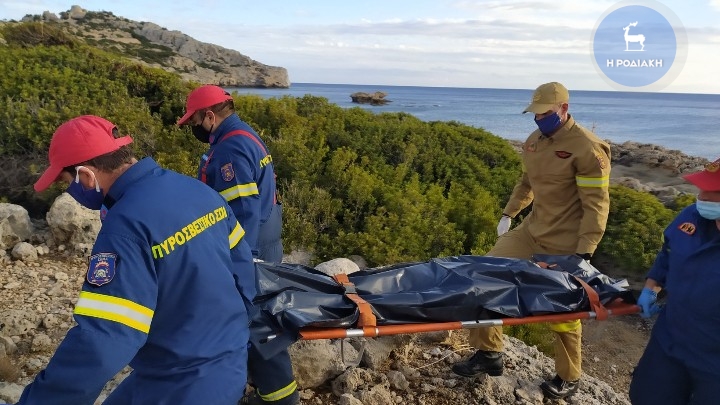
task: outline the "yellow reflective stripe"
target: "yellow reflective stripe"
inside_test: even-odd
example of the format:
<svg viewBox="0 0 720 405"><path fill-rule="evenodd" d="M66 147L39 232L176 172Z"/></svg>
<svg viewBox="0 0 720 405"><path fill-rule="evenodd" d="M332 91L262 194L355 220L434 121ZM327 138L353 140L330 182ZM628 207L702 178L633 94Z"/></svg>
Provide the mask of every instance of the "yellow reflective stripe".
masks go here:
<svg viewBox="0 0 720 405"><path fill-rule="evenodd" d="M229 241L231 250L233 248L241 241L245 234L245 232L239 222L236 222L236 226L235 227L229 236Z"/></svg>
<svg viewBox="0 0 720 405"><path fill-rule="evenodd" d="M245 197L259 194L258 188L256 183L248 183L246 184L239 184L224 190L219 193L228 201L228 202L240 197Z"/></svg>
<svg viewBox="0 0 720 405"><path fill-rule="evenodd" d="M267 394L262 394L258 389L258 393L261 399L262 399L266 402L277 401L282 399L292 394L297 388L297 383L293 380L290 384L274 392Z"/></svg>
<svg viewBox="0 0 720 405"><path fill-rule="evenodd" d="M578 329L581 325L580 320L572 320L572 321L552 323L549 324L550 329L556 332L567 332L572 331Z"/></svg>
<svg viewBox="0 0 720 405"><path fill-rule="evenodd" d="M88 316L116 322L125 325L148 334L154 311L148 308L126 299L84 291L82 291L77 302L74 310L74 314Z"/></svg>
<svg viewBox="0 0 720 405"><path fill-rule="evenodd" d="M577 186L582 187L595 187L600 188L609 186L609 176L599 177L600 178L592 177L584 177L576 176L576 182Z"/></svg>

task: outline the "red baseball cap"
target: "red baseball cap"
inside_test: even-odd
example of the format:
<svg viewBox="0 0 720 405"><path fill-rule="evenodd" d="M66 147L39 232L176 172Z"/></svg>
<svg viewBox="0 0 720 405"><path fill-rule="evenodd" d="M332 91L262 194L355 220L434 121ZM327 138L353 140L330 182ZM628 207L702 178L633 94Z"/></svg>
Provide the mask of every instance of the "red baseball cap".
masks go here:
<svg viewBox="0 0 720 405"><path fill-rule="evenodd" d="M704 191L720 191L720 159L719 159L705 166L704 170L683 176L684 179L693 184L701 190Z"/></svg>
<svg viewBox="0 0 720 405"><path fill-rule="evenodd" d="M202 109L207 108L225 101L233 99L231 95L219 86L211 85L204 85L197 88L188 95L186 105L186 112L177 123L177 125L181 126L186 124L195 112Z"/></svg>
<svg viewBox="0 0 720 405"><path fill-rule="evenodd" d="M112 123L98 116L84 115L72 119L60 125L54 133L50 143L48 157L50 165L41 176L34 185L35 191L39 192L46 189L57 180L63 168L75 165L117 150L121 147L132 142L132 138L128 136L115 138L112 131L117 127Z"/></svg>

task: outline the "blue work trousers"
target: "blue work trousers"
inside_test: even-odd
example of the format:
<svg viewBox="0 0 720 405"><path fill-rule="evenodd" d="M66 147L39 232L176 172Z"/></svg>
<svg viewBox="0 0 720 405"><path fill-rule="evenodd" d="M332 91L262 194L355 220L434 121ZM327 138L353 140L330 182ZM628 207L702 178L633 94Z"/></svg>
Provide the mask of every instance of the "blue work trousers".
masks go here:
<svg viewBox="0 0 720 405"><path fill-rule="evenodd" d="M667 354L653 334L633 374L629 392L631 403L635 405L706 405L720 403L720 375L715 375L688 367L686 363Z"/></svg>
<svg viewBox="0 0 720 405"><path fill-rule="evenodd" d="M283 256L283 248L281 236L282 228L282 204L275 204L266 222L260 224L257 243L258 247L258 259L268 262L281 263Z"/></svg>

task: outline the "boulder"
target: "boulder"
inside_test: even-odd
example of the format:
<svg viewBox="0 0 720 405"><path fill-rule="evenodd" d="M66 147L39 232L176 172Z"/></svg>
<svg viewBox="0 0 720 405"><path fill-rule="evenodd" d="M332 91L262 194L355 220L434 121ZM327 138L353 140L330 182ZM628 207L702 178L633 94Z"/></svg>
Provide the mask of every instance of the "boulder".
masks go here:
<svg viewBox="0 0 720 405"><path fill-rule="evenodd" d="M14 246L19 242L26 241L31 237L33 231L33 227L27 210L21 206L5 203L0 203L0 250L6 250Z"/></svg>
<svg viewBox="0 0 720 405"><path fill-rule="evenodd" d="M359 92L353 93L350 95L352 102L362 104L383 105L391 101L384 98L388 95L383 92L377 91L373 93Z"/></svg>
<svg viewBox="0 0 720 405"><path fill-rule="evenodd" d="M284 255L282 261L284 263L296 264L300 264L306 266L310 266L313 259L313 254L306 250L293 250L288 254Z"/></svg>
<svg viewBox="0 0 720 405"><path fill-rule="evenodd" d="M37 260L38 256L37 250L34 246L29 243L25 242L21 242L16 244L11 253L12 257L17 260L21 260L24 262L32 262Z"/></svg>
<svg viewBox="0 0 720 405"><path fill-rule="evenodd" d="M329 276L333 276L340 273L349 274L356 272L360 270L359 266L354 262L349 259L345 258L337 258L329 261L318 264L315 269Z"/></svg>
<svg viewBox="0 0 720 405"><path fill-rule="evenodd" d="M289 349L289 352L293 366L295 378L300 387L307 388L312 388L320 386L343 373L347 367L343 360L346 358L357 358L358 354L351 345L347 344L340 345L339 341L323 340L301 340L292 345Z"/></svg>
<svg viewBox="0 0 720 405"><path fill-rule="evenodd" d="M45 21L57 22L59 19L57 15L49 11L44 11L42 15L42 19Z"/></svg>
<svg viewBox="0 0 720 405"><path fill-rule="evenodd" d="M47 222L56 244L59 245L69 245L72 249L76 249L80 246L93 245L101 226L101 222L99 216L99 211L90 210L80 205L68 193L63 193L55 200L46 216Z"/></svg>
<svg viewBox="0 0 720 405"><path fill-rule="evenodd" d="M68 16L71 19L78 20L82 19L86 16L87 12L87 10L83 9L83 8L77 5L73 5L69 11Z"/></svg>

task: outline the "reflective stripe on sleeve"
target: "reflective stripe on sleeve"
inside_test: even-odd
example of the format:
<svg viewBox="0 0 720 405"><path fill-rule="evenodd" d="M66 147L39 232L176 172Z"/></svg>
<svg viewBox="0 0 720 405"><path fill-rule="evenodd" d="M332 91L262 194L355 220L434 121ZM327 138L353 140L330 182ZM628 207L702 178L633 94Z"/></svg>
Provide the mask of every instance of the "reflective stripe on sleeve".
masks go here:
<svg viewBox="0 0 720 405"><path fill-rule="evenodd" d="M258 188L256 183L248 183L246 184L239 184L219 192L228 202L240 197L245 197L259 194Z"/></svg>
<svg viewBox="0 0 720 405"><path fill-rule="evenodd" d="M149 333L150 325L155 311L129 300L108 295L82 291L80 295L74 310L74 314L81 315L103 319L119 323L135 329L145 333Z"/></svg>
<svg viewBox="0 0 720 405"><path fill-rule="evenodd" d="M230 234L229 237L229 242L231 250L233 248L241 241L245 234L245 232L239 222L236 222L236 225L233 230Z"/></svg>
<svg viewBox="0 0 720 405"><path fill-rule="evenodd" d="M609 186L609 176L597 177L584 177L576 176L576 183L578 187L593 187L600 188Z"/></svg>

